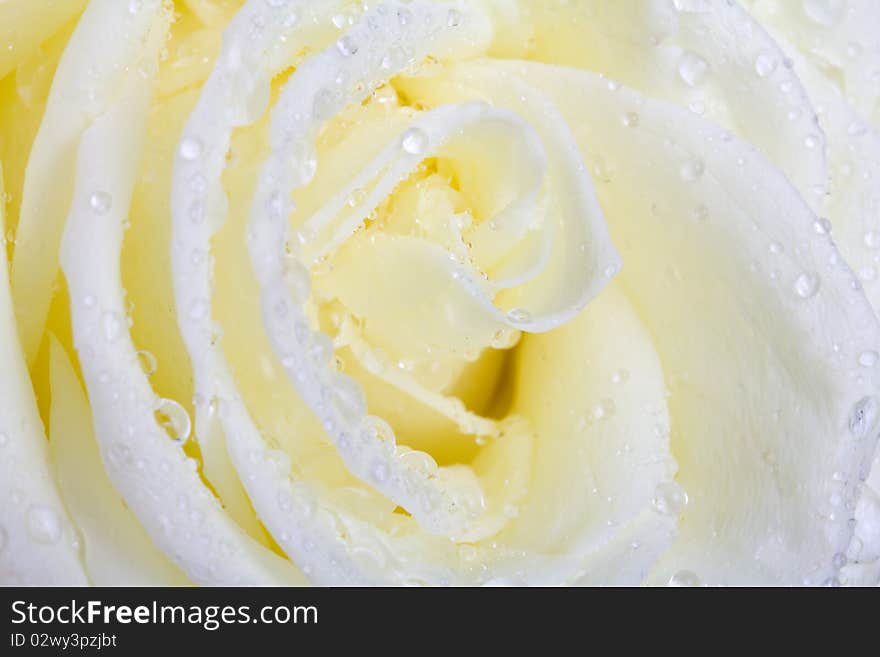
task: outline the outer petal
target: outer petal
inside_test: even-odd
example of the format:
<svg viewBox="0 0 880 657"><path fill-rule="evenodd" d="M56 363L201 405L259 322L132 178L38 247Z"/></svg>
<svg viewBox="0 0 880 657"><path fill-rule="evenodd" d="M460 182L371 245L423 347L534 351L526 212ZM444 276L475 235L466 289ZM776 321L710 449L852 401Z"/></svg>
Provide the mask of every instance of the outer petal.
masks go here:
<svg viewBox="0 0 880 657"><path fill-rule="evenodd" d="M79 539L60 498L52 475L46 442L27 371L21 352L10 294L5 258L0 270L0 501L0 583L7 585L80 585L88 583L79 554ZM4 223L4 203L0 202L0 232ZM3 174L0 166L0 199L3 195Z"/></svg>

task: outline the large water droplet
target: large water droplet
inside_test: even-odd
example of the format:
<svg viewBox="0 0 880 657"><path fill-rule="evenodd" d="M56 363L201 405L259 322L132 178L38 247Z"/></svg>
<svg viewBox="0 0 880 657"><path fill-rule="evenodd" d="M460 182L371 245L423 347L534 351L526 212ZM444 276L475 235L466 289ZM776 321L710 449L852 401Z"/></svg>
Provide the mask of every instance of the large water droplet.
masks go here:
<svg viewBox="0 0 880 657"><path fill-rule="evenodd" d="M136 356L139 364L143 372L148 376L154 374L157 368L157 359L151 352L144 350L136 351Z"/></svg>
<svg viewBox="0 0 880 657"><path fill-rule="evenodd" d="M56 543L60 540L62 533L61 521L57 513L52 509L43 505L34 505L28 509L26 520L28 533L33 540L40 543L51 544Z"/></svg>
<svg viewBox="0 0 880 657"><path fill-rule="evenodd" d="M684 53L679 61L678 70L679 76L688 86L695 87L701 84L705 79L709 71L709 66L705 59L695 53L689 51Z"/></svg>
<svg viewBox="0 0 880 657"><path fill-rule="evenodd" d="M660 513L665 515L676 516L680 514L687 504L688 498L687 494L682 487L675 482L663 482L657 485L652 501L653 507Z"/></svg>
<svg viewBox="0 0 880 657"><path fill-rule="evenodd" d="M412 127L404 132L401 143L401 148L407 153L413 155L421 155L425 153L428 145L428 137L423 130L417 127Z"/></svg>
<svg viewBox="0 0 880 657"><path fill-rule="evenodd" d="M180 444L185 443L190 436L191 428L191 421L189 415L182 405L175 400L162 398L157 401L154 413L157 422L167 433L171 439Z"/></svg>

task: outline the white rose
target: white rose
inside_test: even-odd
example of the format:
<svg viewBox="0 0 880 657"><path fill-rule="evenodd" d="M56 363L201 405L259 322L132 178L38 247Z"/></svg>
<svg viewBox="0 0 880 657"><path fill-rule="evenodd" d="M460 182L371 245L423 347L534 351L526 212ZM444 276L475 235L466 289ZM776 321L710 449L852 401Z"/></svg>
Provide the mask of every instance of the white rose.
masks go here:
<svg viewBox="0 0 880 657"><path fill-rule="evenodd" d="M880 250L880 6L871 0L748 0L373 2L270 0L8 0L0 5L0 187L5 183L10 280L0 273L0 582L23 584L775 584L876 584L880 575L880 470L874 457L880 422L880 283L876 282Z"/></svg>

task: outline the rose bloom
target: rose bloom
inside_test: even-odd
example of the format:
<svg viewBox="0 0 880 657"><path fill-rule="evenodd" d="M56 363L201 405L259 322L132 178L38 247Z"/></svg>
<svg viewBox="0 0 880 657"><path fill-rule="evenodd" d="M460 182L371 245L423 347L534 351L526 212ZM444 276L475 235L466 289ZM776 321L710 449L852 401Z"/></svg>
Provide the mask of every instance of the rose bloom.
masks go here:
<svg viewBox="0 0 880 657"><path fill-rule="evenodd" d="M7 0L0 2L0 204L8 265L0 274L0 582L21 585L639 585L874 585L880 578L880 322L880 5L874 0L483 0L479 2L288 0Z"/></svg>

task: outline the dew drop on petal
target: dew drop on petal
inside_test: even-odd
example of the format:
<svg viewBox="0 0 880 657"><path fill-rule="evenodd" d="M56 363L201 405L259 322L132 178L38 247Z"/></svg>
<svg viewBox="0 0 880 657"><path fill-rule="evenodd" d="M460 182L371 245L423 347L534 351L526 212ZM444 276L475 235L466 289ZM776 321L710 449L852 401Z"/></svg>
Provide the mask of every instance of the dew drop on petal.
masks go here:
<svg viewBox="0 0 880 657"><path fill-rule="evenodd" d="M89 203L91 208L96 214L101 215L106 214L112 206L112 196L108 193L104 191L97 191L92 193L89 199Z"/></svg>
<svg viewBox="0 0 880 657"><path fill-rule="evenodd" d="M871 350L867 350L859 353L858 360L859 364L863 367L870 368L875 366L877 362L880 357L876 351Z"/></svg>
<svg viewBox="0 0 880 657"><path fill-rule="evenodd" d="M371 469L371 475L374 480L379 483L383 483L387 480L389 473L389 469L387 464L381 461L374 463Z"/></svg>
<svg viewBox="0 0 880 657"><path fill-rule="evenodd" d="M402 138L401 147L406 153L413 155L421 155L425 153L428 145L428 137L420 128L412 127L405 131Z"/></svg>
<svg viewBox="0 0 880 657"><path fill-rule="evenodd" d="M699 179L704 174L704 164L702 160L698 158L686 160L680 167L680 176L686 181L693 182Z"/></svg>
<svg viewBox="0 0 880 657"><path fill-rule="evenodd" d="M179 151L180 155L183 159L191 161L196 159L202 155L202 143L198 138L192 137L185 137L180 141Z"/></svg>
<svg viewBox="0 0 880 657"><path fill-rule="evenodd" d="M820 286L820 280L817 274L810 272L803 272L795 279L794 286L794 290L798 297L805 299L811 298L817 293Z"/></svg>
<svg viewBox="0 0 880 657"><path fill-rule="evenodd" d="M655 510L663 515L678 516L688 503L688 498L687 494L681 486L674 481L658 483L652 500L652 504Z"/></svg>
<svg viewBox="0 0 880 657"><path fill-rule="evenodd" d="M179 444L185 443L190 436L191 428L191 421L189 415L182 405L175 400L162 398L158 400L155 408L154 415L158 423L166 432L172 440Z"/></svg>
<svg viewBox="0 0 880 657"><path fill-rule="evenodd" d="M31 538L38 543L50 544L56 543L60 540L62 533L61 521L57 513L52 509L43 505L33 505L28 510L26 520L28 533Z"/></svg>
<svg viewBox="0 0 880 657"><path fill-rule="evenodd" d="M701 586L701 581L697 575L693 572L688 570L680 570L671 576L668 581L668 586L673 587L697 587Z"/></svg>
<svg viewBox="0 0 880 657"><path fill-rule="evenodd" d="M878 402L872 397L864 397L854 405L849 420L848 425L850 432L857 440L865 437L873 427L877 417L878 409Z"/></svg>
<svg viewBox="0 0 880 657"><path fill-rule="evenodd" d="M698 221L703 221L707 219L709 214L708 208L703 204L698 204L691 212L691 214L694 219Z"/></svg>
<svg viewBox="0 0 880 657"><path fill-rule="evenodd" d="M115 341L120 335L122 331L122 320L118 314L114 312L107 312L102 315L101 324L102 322L102 329L105 339L109 342Z"/></svg>
<svg viewBox="0 0 880 657"><path fill-rule="evenodd" d="M621 122L625 128L626 127L633 128L638 126L639 120L639 115L634 112L625 112L621 118Z"/></svg>
<svg viewBox="0 0 880 657"><path fill-rule="evenodd" d="M350 36L344 36L336 42L336 47L340 54L346 57L356 54L358 50L358 46Z"/></svg>
<svg viewBox="0 0 880 657"><path fill-rule="evenodd" d="M157 368L157 359L151 352L144 350L136 351L138 362L143 372L148 376L154 374Z"/></svg>
<svg viewBox="0 0 880 657"><path fill-rule="evenodd" d="M880 249L880 231L871 230L864 233L864 242L867 247L873 249Z"/></svg>
<svg viewBox="0 0 880 657"><path fill-rule="evenodd" d="M679 61L678 70L679 77L690 87L695 87L701 84L705 79L709 71L709 66L705 59L693 52L685 52Z"/></svg>
<svg viewBox="0 0 880 657"><path fill-rule="evenodd" d="M767 53L760 53L755 60L755 72L761 77L765 77L773 73L777 67L778 63L775 57Z"/></svg>

